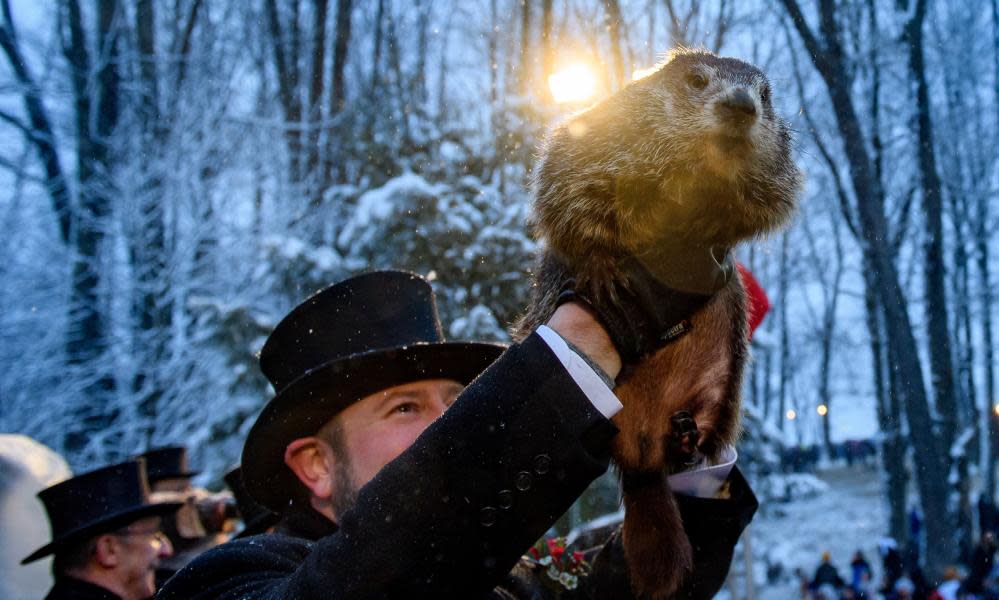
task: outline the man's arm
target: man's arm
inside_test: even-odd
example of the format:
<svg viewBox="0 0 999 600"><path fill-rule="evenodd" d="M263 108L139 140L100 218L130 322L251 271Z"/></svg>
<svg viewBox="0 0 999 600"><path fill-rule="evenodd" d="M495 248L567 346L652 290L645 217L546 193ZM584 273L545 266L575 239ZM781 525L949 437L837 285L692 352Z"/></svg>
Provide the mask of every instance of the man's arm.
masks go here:
<svg viewBox="0 0 999 600"><path fill-rule="evenodd" d="M617 429L594 407L544 341L536 333L510 349L466 389L453 406L408 449L362 489L355 508L344 515L338 532L319 541L301 564L283 555L299 553L298 547L276 554L251 540L237 548L244 556L243 560L231 549L211 552L197 560L163 591L162 598L377 598L407 596L446 598L484 596L503 578L524 552L609 465L608 443ZM575 336L575 346L603 361L609 358L589 334ZM219 576L218 558L224 551L227 563Z"/></svg>

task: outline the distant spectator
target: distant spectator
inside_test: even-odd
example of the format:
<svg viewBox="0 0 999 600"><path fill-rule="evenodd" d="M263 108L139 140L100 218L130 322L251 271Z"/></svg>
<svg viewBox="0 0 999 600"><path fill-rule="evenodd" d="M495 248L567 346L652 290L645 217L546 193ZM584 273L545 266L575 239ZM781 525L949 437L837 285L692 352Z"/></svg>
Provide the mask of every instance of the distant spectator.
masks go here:
<svg viewBox="0 0 999 600"><path fill-rule="evenodd" d="M814 596L816 600L837 600L840 598L836 588L830 584L823 584L817 588Z"/></svg>
<svg viewBox="0 0 999 600"><path fill-rule="evenodd" d="M802 600L806 600L810 597L809 580L807 576L801 568L795 568L793 572L796 579L799 583L799 595Z"/></svg>
<svg viewBox="0 0 999 600"><path fill-rule="evenodd" d="M912 600L916 587L912 580L907 577L903 576L896 581L893 589L894 595L890 595L887 597L891 600Z"/></svg>
<svg viewBox="0 0 999 600"><path fill-rule="evenodd" d="M883 571L883 580L880 590L883 594L887 595L893 592L896 583L903 575L904 571L902 557L897 548L897 543L892 537L882 538L879 542L879 551L881 555Z"/></svg>
<svg viewBox="0 0 999 600"><path fill-rule="evenodd" d="M993 502L990 502L984 495L979 498L978 502L979 522L981 531L991 531L994 535L999 525L999 510Z"/></svg>
<svg viewBox="0 0 999 600"><path fill-rule="evenodd" d="M817 569L811 583L812 590L820 590L825 586L830 586L837 590L843 587L843 581L836 569L830 562L830 554L828 551L823 553L821 563Z"/></svg>
<svg viewBox="0 0 999 600"><path fill-rule="evenodd" d="M49 555L53 556L54 583L45 600L81 600L85 599L130 600L149 598L156 592L155 573L160 561L172 556L172 546L161 530L161 517L176 512L181 504L173 502L154 502L149 493L143 461L129 461L102 468L71 478L42 490L38 495L45 507L51 531L51 541L22 560L22 564L27 564Z"/></svg>
<svg viewBox="0 0 999 600"><path fill-rule="evenodd" d="M944 581L938 586L933 595L930 596L931 600L958 600L958 594L961 584L958 572L955 567L951 566L946 568L943 578Z"/></svg>
<svg viewBox="0 0 999 600"><path fill-rule="evenodd" d="M907 570L908 578L912 581L914 588L911 596L916 600L927 600L932 590L932 586L927 580L920 565L914 564Z"/></svg>
<svg viewBox="0 0 999 600"><path fill-rule="evenodd" d="M231 500L231 495L210 494L207 490L194 486L192 478L199 473L190 468L186 448L182 446L171 446L151 449L136 457L144 460L153 499L159 502L176 502L181 504L180 509L162 519L163 531L171 543L173 554L159 561L156 576L157 588L161 587L171 576L204 551L226 541L229 536L224 532L227 498Z"/></svg>
<svg viewBox="0 0 999 600"><path fill-rule="evenodd" d="M862 574L858 585L855 589L855 597L859 600L872 600L878 597L877 592L872 573L869 571Z"/></svg>
<svg viewBox="0 0 999 600"><path fill-rule="evenodd" d="M850 564L851 572L850 586L855 591L859 591L865 575L867 580L870 580L872 571L870 565L863 555L861 551L857 549Z"/></svg>
<svg viewBox="0 0 999 600"><path fill-rule="evenodd" d="M981 539L974 551L971 560L969 573L963 588L965 592L977 595L985 593L985 581L992 569L994 555L996 551L996 542L993 532L986 531L982 534Z"/></svg>
<svg viewBox="0 0 999 600"><path fill-rule="evenodd" d="M224 478L235 499L240 517L243 522L243 529L234 537L241 538L270 532L279 519L277 515L253 499L247 491L242 479L242 468L238 466L226 473Z"/></svg>

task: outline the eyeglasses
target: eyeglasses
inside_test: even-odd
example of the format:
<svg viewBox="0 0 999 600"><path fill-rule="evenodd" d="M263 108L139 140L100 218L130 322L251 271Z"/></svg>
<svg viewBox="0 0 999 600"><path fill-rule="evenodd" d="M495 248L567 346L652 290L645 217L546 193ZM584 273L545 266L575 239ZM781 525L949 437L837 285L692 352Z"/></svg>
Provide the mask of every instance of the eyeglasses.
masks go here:
<svg viewBox="0 0 999 600"><path fill-rule="evenodd" d="M127 528L114 533L113 535L120 537L143 536L149 536L152 542L159 548L161 548L170 544L169 540L163 532L159 530L149 530L145 531L137 530L131 530Z"/></svg>

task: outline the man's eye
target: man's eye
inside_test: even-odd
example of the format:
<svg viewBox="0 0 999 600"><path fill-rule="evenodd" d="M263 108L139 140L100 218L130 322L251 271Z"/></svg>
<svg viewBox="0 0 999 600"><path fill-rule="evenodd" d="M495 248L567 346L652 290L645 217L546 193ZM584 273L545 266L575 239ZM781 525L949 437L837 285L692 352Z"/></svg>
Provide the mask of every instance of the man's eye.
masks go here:
<svg viewBox="0 0 999 600"><path fill-rule="evenodd" d="M404 403L396 406L392 409L392 413L396 413L403 414L412 412L416 412L415 411L417 407L414 403Z"/></svg>

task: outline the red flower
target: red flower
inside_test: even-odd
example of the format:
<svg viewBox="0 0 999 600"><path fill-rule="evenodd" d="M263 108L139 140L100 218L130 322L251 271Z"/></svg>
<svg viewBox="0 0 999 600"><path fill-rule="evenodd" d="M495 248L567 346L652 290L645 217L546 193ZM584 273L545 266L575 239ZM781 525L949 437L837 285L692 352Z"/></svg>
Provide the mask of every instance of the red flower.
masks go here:
<svg viewBox="0 0 999 600"><path fill-rule="evenodd" d="M540 554L537 548L532 546L529 550L530 555L536 560L540 560Z"/></svg>
<svg viewBox="0 0 999 600"><path fill-rule="evenodd" d="M572 558L574 563L578 565L582 563L584 557L583 553L578 551L574 551L572 554Z"/></svg>
<svg viewBox="0 0 999 600"><path fill-rule="evenodd" d="M558 539L548 539L547 543L549 551L554 561L560 561L561 557L564 552L564 548Z"/></svg>

